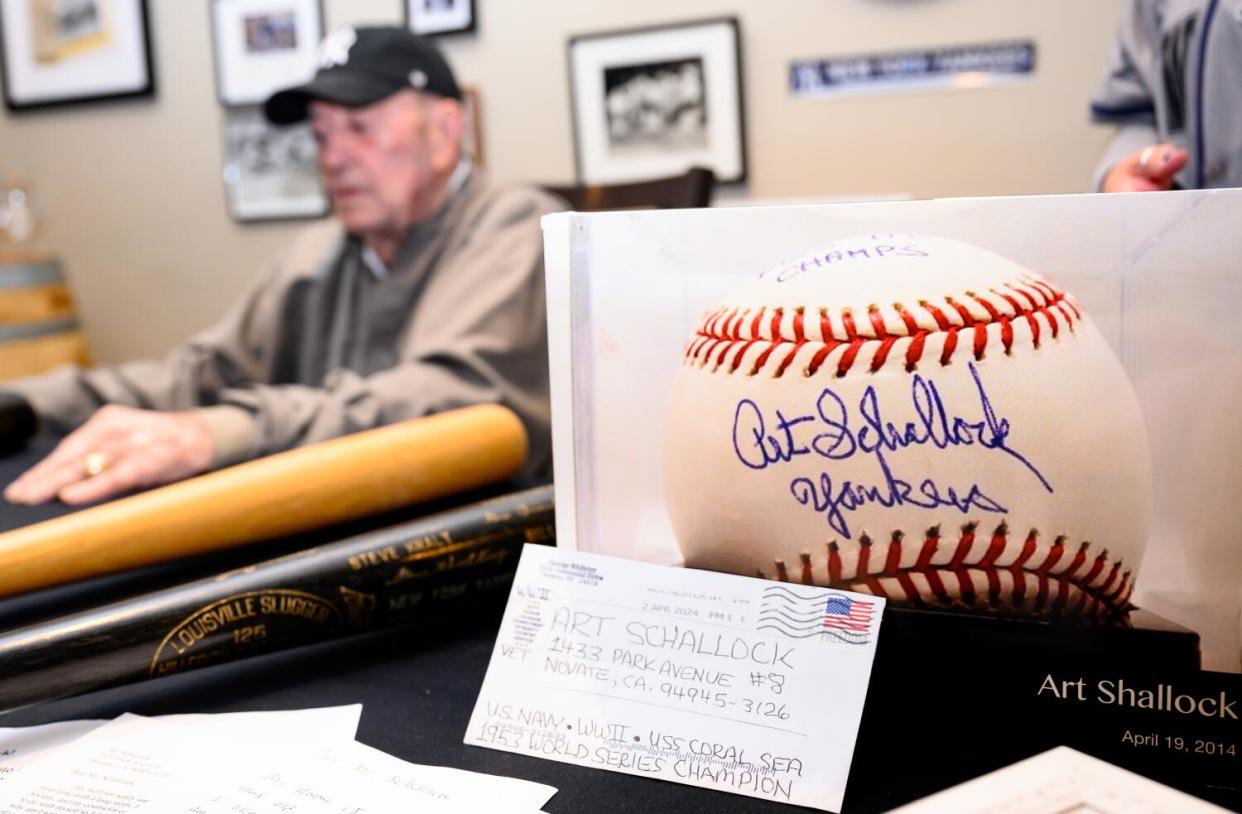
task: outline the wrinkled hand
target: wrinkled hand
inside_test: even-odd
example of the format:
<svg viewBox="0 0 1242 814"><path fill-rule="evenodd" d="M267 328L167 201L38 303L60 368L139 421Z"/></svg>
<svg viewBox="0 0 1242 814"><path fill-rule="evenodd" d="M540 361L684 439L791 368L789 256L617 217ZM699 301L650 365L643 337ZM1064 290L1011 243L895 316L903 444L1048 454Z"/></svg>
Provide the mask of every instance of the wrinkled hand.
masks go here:
<svg viewBox="0 0 1242 814"><path fill-rule="evenodd" d="M1155 144L1129 154L1118 161L1105 176L1101 189L1105 192L1123 192L1168 190L1172 186L1175 174L1185 167L1188 157L1186 151L1169 144Z"/></svg>
<svg viewBox="0 0 1242 814"><path fill-rule="evenodd" d="M12 503L39 504L56 497L68 504L81 504L100 500L138 488L156 486L194 475L209 469L212 458L212 444L206 423L194 412L164 413L109 404L98 410L92 418L67 437L42 461L22 475L5 490L4 497ZM88 455L103 463L102 470L93 476L87 471Z"/></svg>

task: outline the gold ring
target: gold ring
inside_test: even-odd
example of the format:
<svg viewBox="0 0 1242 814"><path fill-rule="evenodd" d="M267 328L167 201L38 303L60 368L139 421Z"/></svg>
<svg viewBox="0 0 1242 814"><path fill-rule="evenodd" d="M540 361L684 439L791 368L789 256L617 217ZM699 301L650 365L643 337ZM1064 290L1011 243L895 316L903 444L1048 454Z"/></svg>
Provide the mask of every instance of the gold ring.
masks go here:
<svg viewBox="0 0 1242 814"><path fill-rule="evenodd" d="M99 475L107 469L109 462L107 455L99 451L95 451L88 454L84 457L82 466L84 474L88 477L94 477Z"/></svg>

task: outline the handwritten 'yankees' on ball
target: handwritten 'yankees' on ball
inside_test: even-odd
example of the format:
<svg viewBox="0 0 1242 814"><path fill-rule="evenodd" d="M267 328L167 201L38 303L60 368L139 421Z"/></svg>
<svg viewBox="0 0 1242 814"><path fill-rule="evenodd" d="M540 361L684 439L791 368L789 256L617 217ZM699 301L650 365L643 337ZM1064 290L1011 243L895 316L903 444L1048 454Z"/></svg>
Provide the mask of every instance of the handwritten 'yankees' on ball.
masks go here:
<svg viewBox="0 0 1242 814"><path fill-rule="evenodd" d="M1108 345L1074 298L1037 273L982 248L943 238L903 235L869 235L833 242L815 255L770 269L706 314L685 348L682 368L670 398L664 458L669 513L687 565L871 593L899 602L1028 614L1113 618L1126 612L1151 521L1151 465L1142 418L1126 375Z"/></svg>

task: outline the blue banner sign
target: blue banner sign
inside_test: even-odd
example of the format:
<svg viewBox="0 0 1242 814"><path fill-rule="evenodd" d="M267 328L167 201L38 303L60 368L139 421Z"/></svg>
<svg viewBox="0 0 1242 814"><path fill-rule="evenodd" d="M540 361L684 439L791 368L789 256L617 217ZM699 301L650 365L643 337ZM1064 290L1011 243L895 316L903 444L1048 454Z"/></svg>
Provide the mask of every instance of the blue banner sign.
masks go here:
<svg viewBox="0 0 1242 814"><path fill-rule="evenodd" d="M921 87L972 87L1029 78L1036 68L1036 44L1032 41L1014 42L892 52L876 54L793 61L789 69L790 89L793 95L820 95Z"/></svg>

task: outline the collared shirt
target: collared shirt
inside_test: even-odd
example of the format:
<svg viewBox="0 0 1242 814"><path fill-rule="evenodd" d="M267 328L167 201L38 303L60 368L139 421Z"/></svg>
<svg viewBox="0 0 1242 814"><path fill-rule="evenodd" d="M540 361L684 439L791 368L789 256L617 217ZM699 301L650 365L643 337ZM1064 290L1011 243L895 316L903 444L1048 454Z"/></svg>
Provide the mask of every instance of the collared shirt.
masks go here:
<svg viewBox="0 0 1242 814"><path fill-rule="evenodd" d="M462 156L448 180L446 186L446 202L452 199L468 180L472 171L472 163L468 157ZM388 273L387 266L374 249L368 245L363 247L361 259L367 269L378 279L383 279Z"/></svg>

